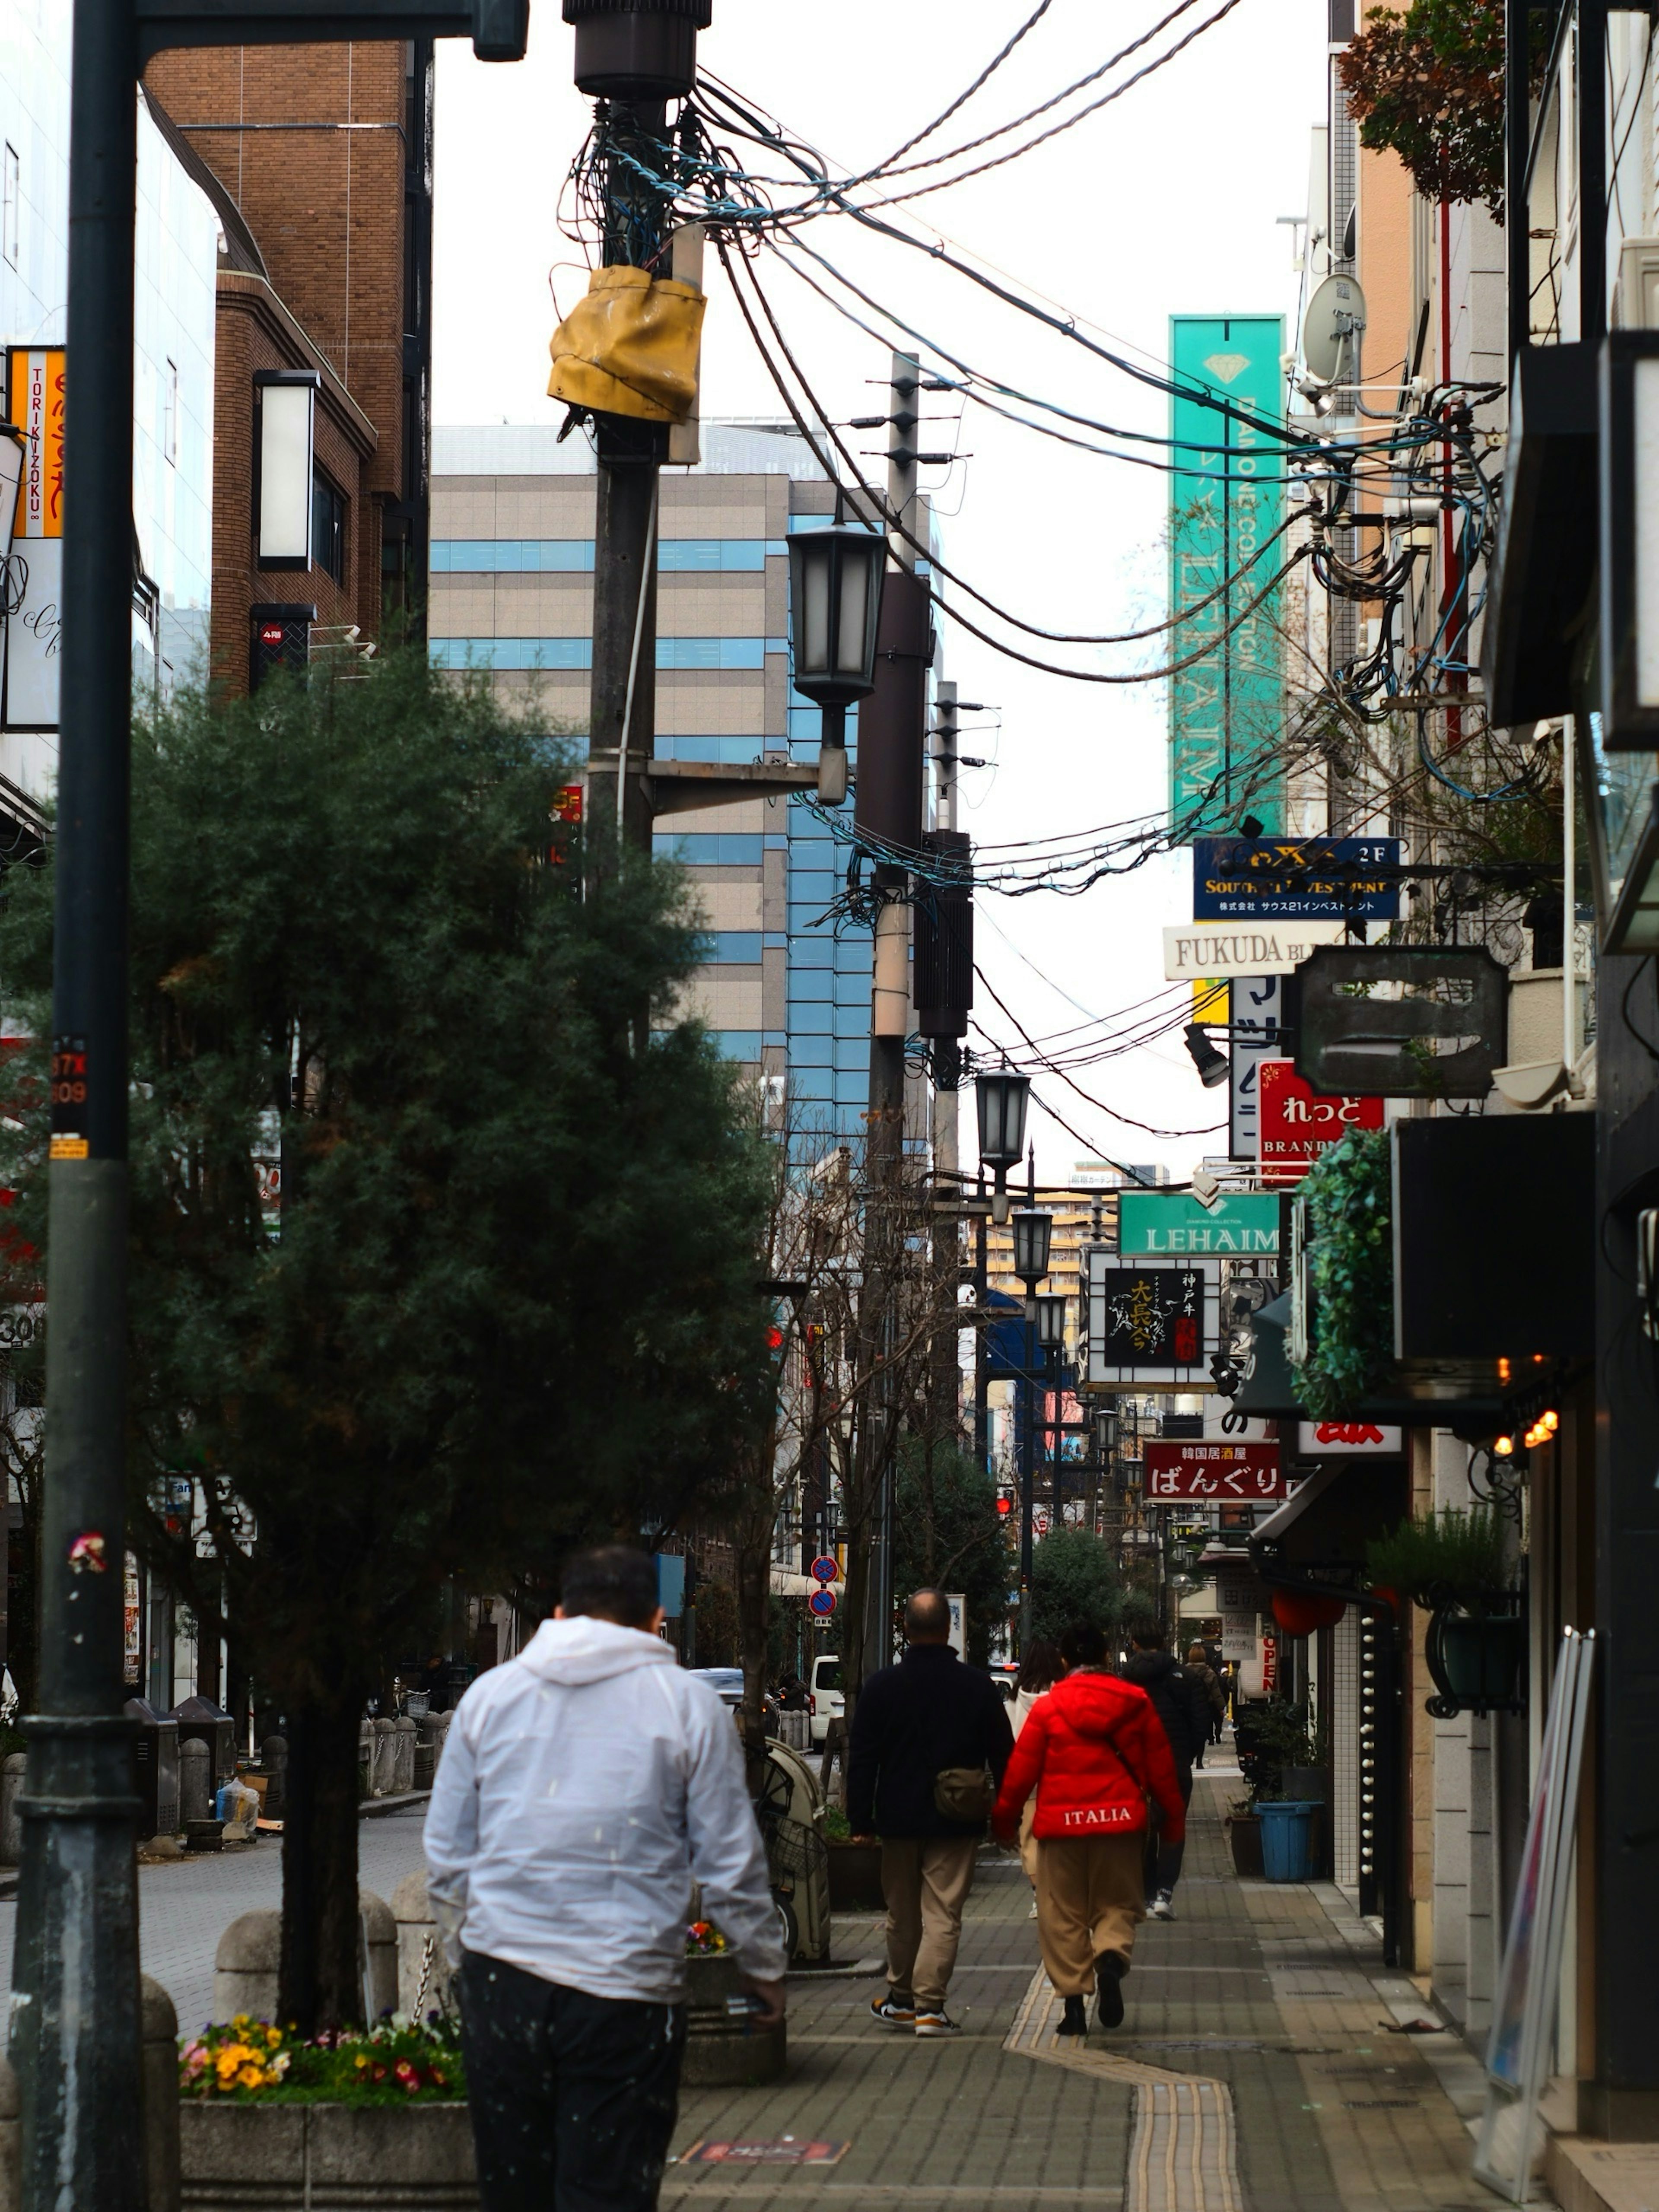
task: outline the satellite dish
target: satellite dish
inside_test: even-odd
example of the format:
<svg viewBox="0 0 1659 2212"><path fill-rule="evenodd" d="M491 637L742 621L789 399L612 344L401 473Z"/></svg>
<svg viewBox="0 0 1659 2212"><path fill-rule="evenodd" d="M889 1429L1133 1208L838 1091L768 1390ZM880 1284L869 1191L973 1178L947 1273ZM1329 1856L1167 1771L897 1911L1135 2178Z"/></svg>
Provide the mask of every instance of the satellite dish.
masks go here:
<svg viewBox="0 0 1659 2212"><path fill-rule="evenodd" d="M1302 336L1302 355L1309 375L1323 385L1337 380L1346 352L1351 378L1358 359L1358 337L1366 325L1366 309L1363 289L1352 276L1334 274L1324 278L1313 294L1305 313Z"/></svg>

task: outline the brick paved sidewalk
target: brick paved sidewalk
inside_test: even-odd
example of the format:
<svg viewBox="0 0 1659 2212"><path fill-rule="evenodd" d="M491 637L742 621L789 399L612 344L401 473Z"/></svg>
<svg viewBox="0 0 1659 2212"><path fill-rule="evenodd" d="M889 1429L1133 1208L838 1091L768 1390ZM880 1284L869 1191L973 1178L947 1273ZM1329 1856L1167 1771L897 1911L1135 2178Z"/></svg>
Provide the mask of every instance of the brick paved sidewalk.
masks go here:
<svg viewBox="0 0 1659 2212"><path fill-rule="evenodd" d="M1400 1983L1382 1976L1379 1948L1329 1891L1334 1918L1312 1887L1239 1881L1232 1874L1220 1818L1237 1779L1224 1773L1199 1778L1175 1923L1147 1923L1139 1933L1124 2027L1077 2051L1051 2036L1058 2008L1040 1973L1027 1887L1012 1861L985 1856L970 1900L951 2008L964 2028L956 2041L921 2041L878 2027L866 2009L881 1978L791 1978L790 2072L770 2090L686 2092L676 2150L705 2139L806 2136L848 2141L846 2156L828 2168L671 2167L663 2203L676 2212L864 2202L902 2203L915 2212L1060 2212L1063 2207L1126 2207L1126 2212L1464 2212L1494 2202L1469 2176L1470 2135L1441 2077L1460 2091L1477 2069L1449 2034L1423 2039L1395 2032ZM853 1960L880 1952L878 1921L836 1918L836 1953Z"/></svg>

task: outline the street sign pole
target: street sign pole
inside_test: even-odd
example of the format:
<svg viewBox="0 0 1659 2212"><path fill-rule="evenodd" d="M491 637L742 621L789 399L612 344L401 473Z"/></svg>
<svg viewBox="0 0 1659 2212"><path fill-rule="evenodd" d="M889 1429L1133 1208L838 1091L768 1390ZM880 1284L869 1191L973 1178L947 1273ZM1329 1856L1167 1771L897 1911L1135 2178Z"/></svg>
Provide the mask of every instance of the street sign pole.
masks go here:
<svg viewBox="0 0 1659 2212"><path fill-rule="evenodd" d="M21 2090L24 2206L138 2212L143 2200L132 1725L123 1717L127 1176L127 981L131 699L131 507L137 67L132 0L75 0L69 202L68 359L61 720L57 820L46 1394L51 1412L41 1556L40 1711L30 1717L10 2049Z"/></svg>

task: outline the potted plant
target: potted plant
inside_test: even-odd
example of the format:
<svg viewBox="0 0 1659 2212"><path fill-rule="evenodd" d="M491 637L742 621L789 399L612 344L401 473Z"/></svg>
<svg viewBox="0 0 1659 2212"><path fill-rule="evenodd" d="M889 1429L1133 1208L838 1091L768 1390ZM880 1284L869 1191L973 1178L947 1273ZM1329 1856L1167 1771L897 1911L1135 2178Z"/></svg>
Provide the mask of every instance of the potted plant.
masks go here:
<svg viewBox="0 0 1659 2212"><path fill-rule="evenodd" d="M1229 1842L1236 1874L1243 1878L1261 1878L1263 1875L1260 1818L1250 1797L1229 1802L1226 1822Z"/></svg>
<svg viewBox="0 0 1659 2212"><path fill-rule="evenodd" d="M1352 1414L1365 1398L1386 1385L1394 1372L1393 1320L1392 1164L1388 1132L1355 1132L1322 1154L1302 1183L1300 1194L1306 1206L1311 1339L1305 1362L1291 1369L1298 1401L1312 1419L1338 1419Z"/></svg>
<svg viewBox="0 0 1659 2212"><path fill-rule="evenodd" d="M1526 1649L1526 1628L1511 1574L1503 1524L1495 1509L1476 1504L1467 1510L1449 1507L1402 1522L1394 1533L1367 1546L1367 1567L1372 1584L1404 1593L1431 1615L1424 1656L1438 1693L1426 1705L1435 1717L1522 1708L1522 1674Z"/></svg>
<svg viewBox="0 0 1659 2212"><path fill-rule="evenodd" d="M824 1811L823 1834L828 1850L830 1899L832 1911L855 1913L884 1911L885 1903L881 1878L881 1846L878 1839L866 1837L854 1838L844 1809L833 1804Z"/></svg>

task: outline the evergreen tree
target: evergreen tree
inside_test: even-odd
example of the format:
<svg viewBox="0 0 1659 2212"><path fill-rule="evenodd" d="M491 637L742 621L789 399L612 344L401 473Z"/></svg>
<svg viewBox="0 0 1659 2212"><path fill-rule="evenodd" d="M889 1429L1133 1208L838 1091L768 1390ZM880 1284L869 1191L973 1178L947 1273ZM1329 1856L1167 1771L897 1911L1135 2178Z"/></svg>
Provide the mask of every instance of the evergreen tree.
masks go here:
<svg viewBox="0 0 1659 2212"><path fill-rule="evenodd" d="M1117 1626L1124 1608L1124 1589L1114 1548L1105 1540L1086 1529L1068 1528L1054 1530L1034 1547L1031 1572L1031 1632L1035 1638L1057 1642L1066 1629L1078 1624L1094 1626L1109 1634Z"/></svg>
<svg viewBox="0 0 1659 2212"><path fill-rule="evenodd" d="M753 1270L763 1171L728 1067L697 1026L672 1018L701 949L677 872L640 860L584 900L580 844L549 812L572 768L560 744L477 683L457 684L404 653L360 681L278 682L228 706L185 695L137 730L133 765L130 1540L171 1579L210 1637L229 1633L287 1720L290 1765L283 1856L283 2017L319 2029L357 2018L356 1745L362 1709L453 1576L477 1589L544 1586L568 1546L668 1524L715 1498L738 1434L752 1423L766 1358ZM51 857L12 873L0 928L0 988L44 1040L51 963ZM46 1247L45 1123L40 1085L11 1127L14 1245ZM161 1475L190 1467L205 1498L210 1559L158 1510ZM642 1008L668 1025L637 1048Z"/></svg>
<svg viewBox="0 0 1659 2212"><path fill-rule="evenodd" d="M1018 1564L996 1510L996 1486L990 1474L960 1447L911 1433L900 1444L895 1496L895 1594L898 1601L919 1587L930 1586L963 1594L966 1613L967 1656L974 1665L988 1665L993 1636L1008 1621L1010 1593L1018 1579Z"/></svg>

